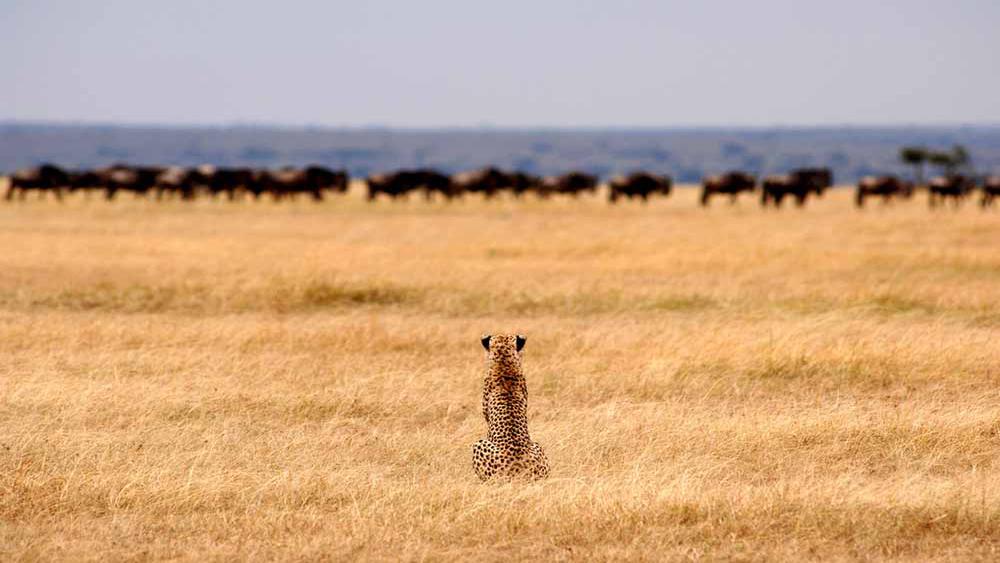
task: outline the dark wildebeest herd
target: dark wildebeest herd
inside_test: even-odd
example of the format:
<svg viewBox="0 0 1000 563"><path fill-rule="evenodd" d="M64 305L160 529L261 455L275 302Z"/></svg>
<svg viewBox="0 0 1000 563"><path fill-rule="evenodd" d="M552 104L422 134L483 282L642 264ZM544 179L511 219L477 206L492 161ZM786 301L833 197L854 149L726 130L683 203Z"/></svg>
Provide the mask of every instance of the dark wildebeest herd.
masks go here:
<svg viewBox="0 0 1000 563"><path fill-rule="evenodd" d="M321 202L326 194L347 192L350 179L346 171L313 166L272 170L237 167L202 166L190 168L179 167L137 166L118 164L91 170L66 170L50 163L11 174L5 200L24 199L28 193L51 194L61 200L65 192L101 193L109 201L121 193L132 193L135 197L172 198L192 200L200 196L224 196L231 201L251 195L255 200L267 195L277 201L302 195ZM506 192L517 197L530 193L545 200L554 196L595 194L601 182L596 175L575 171L556 176L542 176L489 167L450 175L430 168L410 169L371 175L366 179L368 201L375 201L381 196L394 200L407 198L411 193L422 193L427 200L440 197L448 201L477 193L488 200ZM785 174L767 176L760 180L747 172L733 171L703 178L700 203L707 207L715 195L727 196L734 203L740 194L759 192L762 207L780 207L785 199L793 200L798 207L804 206L810 197L821 197L833 184L832 172L826 168L801 168ZM951 200L956 205L979 188L982 192L981 205L989 208L1000 193L1000 176L985 177L980 183L960 174L932 179L926 186L932 208ZM607 183L609 202L615 203L623 199L646 201L653 197L671 195L673 184L670 176L640 171L610 179ZM911 198L917 187L895 176L863 177L858 183L855 194L855 204L862 208L868 198L881 198L882 202Z"/></svg>
<svg viewBox="0 0 1000 563"><path fill-rule="evenodd" d="M933 178L926 186L930 208L936 207L950 201L956 206L973 194L978 187L981 192L980 204L983 208L992 207L995 198L1000 194L1000 176L986 176L979 184L973 178L959 174ZM857 187L855 202L858 207L864 207L866 198L880 197L884 203L896 198L907 199L912 197L917 188L913 183L893 176L863 177Z"/></svg>
<svg viewBox="0 0 1000 563"><path fill-rule="evenodd" d="M51 193L60 200L65 192L102 192L107 200L112 200L120 193L131 193L137 196L174 197L190 201L200 194L215 196L222 194L233 200L240 194L250 194L257 198L266 193L278 200L303 194L322 201L324 192L346 192L348 187L347 173L314 166L300 169L258 170L247 168L219 168L208 166L192 168L116 165L85 171L68 171L50 164L16 172L11 176L5 199L24 198L28 192Z"/></svg>
<svg viewBox="0 0 1000 563"><path fill-rule="evenodd" d="M832 172L826 168L802 168L783 175L769 175L759 182L759 188L761 192L761 205L765 207L769 206L780 207L786 197L793 198L798 206L804 206L809 196L822 196L826 189L833 186ZM710 176L703 180L703 188L700 201L702 206L708 206L713 195L728 195L731 202L735 202L739 194L745 192L752 193L758 189L758 181L756 177L748 173L740 171L732 171L725 174Z"/></svg>
<svg viewBox="0 0 1000 563"><path fill-rule="evenodd" d="M346 171L314 166L273 170L203 166L193 168L117 165L82 171L65 170L50 163L11 174L5 200L24 199L29 192L50 193L60 200L66 192L102 193L109 201L121 193L131 193L139 197L194 199L200 195L215 197L222 195L233 200L247 194L257 198L268 195L278 200L304 194L319 202L328 193L347 192L349 179ZM557 195L577 196L584 193L596 193L599 183L598 176L576 171L557 176L544 177L518 172L507 172L494 167L451 175L431 169L410 169L369 176L366 180L369 201L383 196L393 199L407 198L413 192L423 193L429 200L438 195L450 200L474 193L490 199L506 191L518 196L531 192L544 199ZM618 184L621 196L646 198L657 193L667 194L670 190L670 178L637 173Z"/></svg>
<svg viewBox="0 0 1000 563"><path fill-rule="evenodd" d="M61 200L65 192L101 193L110 201L121 193L131 193L138 197L173 198L192 200L201 195L216 197L224 194L231 201L248 194L256 198L267 195L278 201L304 194L319 202L328 193L345 193L348 189L349 178L346 171L314 166L273 170L203 166L193 168L117 165L91 170L78 171L66 170L50 163L19 171L11 175L5 200L24 199L28 193L51 194ZM478 171L449 175L430 169L399 170L392 173L371 175L366 180L369 200L373 201L383 195L391 199L407 198L411 193L421 192L429 199L439 195L449 200L469 194L481 194L488 199L506 191L518 196L530 192L546 199L554 195L576 195L596 192L599 184L597 176L580 172L572 172L558 176L542 177L520 172L505 172L492 166ZM623 193L629 197L647 197L658 189L648 185L640 178L632 178L625 182Z"/></svg>
<svg viewBox="0 0 1000 563"><path fill-rule="evenodd" d="M804 206L810 196L822 196L825 190L833 186L832 172L826 168L802 168L786 174L768 176L758 183L754 176L745 172L734 171L719 175L710 176L704 179L701 200L702 206L707 206L714 195L728 195L733 203L741 192L761 191L761 206L780 207L786 197L793 198L797 206ZM956 206L967 197L971 196L978 187L982 193L980 204L983 208L991 207L1000 193L1000 176L987 176L978 183L970 177L958 174L933 178L925 187L932 208L950 201ZM864 177L858 182L855 193L855 205L860 208L864 208L866 199L879 196L884 204L896 199L910 199L917 188L913 183L891 175Z"/></svg>
<svg viewBox="0 0 1000 563"><path fill-rule="evenodd" d="M392 173L371 175L367 179L368 199L373 201L382 194L392 199L404 198L413 192L422 192L429 200L438 194L449 200L469 194L479 194L488 199L505 192L518 196L531 192L542 198L548 198L554 195L566 195L577 196L583 193L595 193L598 186L598 180L596 176L580 172L571 172L560 176L542 177L520 172L507 172L494 167L489 167L479 170L459 173L450 176L431 169L400 170Z"/></svg>

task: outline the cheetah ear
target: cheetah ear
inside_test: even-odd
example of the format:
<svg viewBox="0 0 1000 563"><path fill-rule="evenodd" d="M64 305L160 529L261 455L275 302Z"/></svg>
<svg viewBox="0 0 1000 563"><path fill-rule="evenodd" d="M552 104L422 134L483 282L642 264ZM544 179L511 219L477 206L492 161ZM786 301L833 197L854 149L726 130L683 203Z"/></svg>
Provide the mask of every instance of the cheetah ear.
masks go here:
<svg viewBox="0 0 1000 563"><path fill-rule="evenodd" d="M489 350L490 341L491 339L491 335L484 335L481 340L481 342L485 350Z"/></svg>
<svg viewBox="0 0 1000 563"><path fill-rule="evenodd" d="M522 335L516 335L516 350L520 352L523 348L526 342L526 337Z"/></svg>

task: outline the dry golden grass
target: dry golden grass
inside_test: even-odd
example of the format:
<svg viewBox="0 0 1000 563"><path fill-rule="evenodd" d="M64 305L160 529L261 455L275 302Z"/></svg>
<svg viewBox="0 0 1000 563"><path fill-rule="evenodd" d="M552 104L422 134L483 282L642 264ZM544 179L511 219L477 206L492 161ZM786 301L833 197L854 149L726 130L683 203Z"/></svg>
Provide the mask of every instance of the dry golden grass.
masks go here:
<svg viewBox="0 0 1000 563"><path fill-rule="evenodd" d="M0 204L0 559L93 561L158 559L601 560L747 559L997 560L1000 545L1000 214L972 208L930 212L923 200L857 212L844 191L804 210L761 211L753 201L698 209L694 191L680 191L671 200L609 208L603 201L367 204L356 194L326 203L261 204L71 201ZM479 409L482 331L525 332L532 433L548 452L554 476L541 483L480 484L470 468L470 445L484 430Z"/></svg>

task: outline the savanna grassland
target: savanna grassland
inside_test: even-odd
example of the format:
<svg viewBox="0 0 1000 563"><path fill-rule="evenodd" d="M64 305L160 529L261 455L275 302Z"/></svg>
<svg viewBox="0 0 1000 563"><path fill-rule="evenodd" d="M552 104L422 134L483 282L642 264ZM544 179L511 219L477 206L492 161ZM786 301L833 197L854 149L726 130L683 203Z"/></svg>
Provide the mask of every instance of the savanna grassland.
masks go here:
<svg viewBox="0 0 1000 563"><path fill-rule="evenodd" d="M929 211L922 195L907 203L856 211L848 191L835 191L803 210L762 211L753 200L698 209L695 190L681 190L668 200L610 207L602 200L368 204L355 192L320 204L133 201L0 201L0 560L144 560L688 560L995 560L1000 557L1000 212L975 208ZM542 483L481 484L470 469L470 444L485 433L480 408L483 332L524 332L532 434L546 449L554 474Z"/></svg>

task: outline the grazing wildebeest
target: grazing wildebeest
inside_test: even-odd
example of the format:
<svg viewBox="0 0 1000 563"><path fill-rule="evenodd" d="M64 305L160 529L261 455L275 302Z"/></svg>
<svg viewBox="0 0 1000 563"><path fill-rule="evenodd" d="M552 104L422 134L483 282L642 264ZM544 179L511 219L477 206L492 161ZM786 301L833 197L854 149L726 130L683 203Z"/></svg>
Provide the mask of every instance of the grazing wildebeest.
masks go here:
<svg viewBox="0 0 1000 563"><path fill-rule="evenodd" d="M581 193L587 191L593 193L597 191L598 179L595 175L577 171L572 171L560 176L550 177L544 178L538 188L538 192L541 197L546 198L553 194L568 194L576 197Z"/></svg>
<svg viewBox="0 0 1000 563"><path fill-rule="evenodd" d="M541 177L518 171L510 174L511 184L511 189L515 197L519 197L526 192L539 189L543 181Z"/></svg>
<svg viewBox="0 0 1000 563"><path fill-rule="evenodd" d="M805 187L799 185L798 180L790 174L783 174L779 175L770 175L765 177L761 182L761 205L766 207L771 202L776 208L781 206L783 199L786 195L794 195L799 206L804 205L805 199L807 192Z"/></svg>
<svg viewBox="0 0 1000 563"><path fill-rule="evenodd" d="M609 183L609 201L614 204L621 196L631 199L639 197L645 204L650 196L658 193L667 196L672 192L672 180L669 176L652 174L644 172L635 172L626 177L620 176L613 178Z"/></svg>
<svg viewBox="0 0 1000 563"><path fill-rule="evenodd" d="M162 199L164 195L179 195L182 199L189 200L194 198L197 189L207 184L207 174L214 170L201 168L197 169L188 169L177 166L166 167L157 177L154 186L157 200Z"/></svg>
<svg viewBox="0 0 1000 563"><path fill-rule="evenodd" d="M454 195L452 181L450 177L434 170L425 168L412 170L401 170L393 173L371 175L367 180L369 201L373 201L380 192L394 199L406 196L409 192L420 189L424 189L428 192L438 192L446 195Z"/></svg>
<svg viewBox="0 0 1000 563"><path fill-rule="evenodd" d="M254 190L257 186L254 171L249 168L217 168L205 177L205 186L212 197L224 192L229 200L235 200L237 193L243 190L253 193L255 197L259 196L259 191ZM332 174L332 172L322 169L325 173Z"/></svg>
<svg viewBox="0 0 1000 563"><path fill-rule="evenodd" d="M937 177L932 179L928 185L929 201L929 207L935 207L940 203L944 204L950 197L956 207L970 192L973 188L974 184L970 179L962 175L950 175L952 176Z"/></svg>
<svg viewBox="0 0 1000 563"><path fill-rule="evenodd" d="M453 182L450 176L429 168L422 168L405 172L406 180L414 187L411 189L423 189L427 198L430 199L433 193L439 193L448 198L454 197L456 194Z"/></svg>
<svg viewBox="0 0 1000 563"><path fill-rule="evenodd" d="M762 189L761 204L766 207L769 203L779 208L784 197L793 196L798 206L803 206L810 194L822 195L826 189L832 185L832 174L830 170L825 168L806 168L795 170L788 174L767 176L762 182Z"/></svg>
<svg viewBox="0 0 1000 563"><path fill-rule="evenodd" d="M989 176L984 179L984 182L982 188L982 198L979 204L984 208L989 207L993 205L995 199L1000 196L1000 176Z"/></svg>
<svg viewBox="0 0 1000 563"><path fill-rule="evenodd" d="M128 191L134 193L136 197L144 196L155 187L157 178L165 169L161 167L149 166L132 166L121 164L117 164L94 171L100 175L104 183L106 199L111 200L121 191Z"/></svg>
<svg viewBox="0 0 1000 563"><path fill-rule="evenodd" d="M792 171L793 173L803 179L803 181L808 183L811 193L815 193L818 196L822 196L827 188L833 187L833 174L831 169L824 167L819 168L803 168Z"/></svg>
<svg viewBox="0 0 1000 563"><path fill-rule="evenodd" d="M367 190L367 197L369 201L374 201L379 193L384 194L393 199L406 196L412 187L406 183L400 172L382 173L369 175L366 180Z"/></svg>
<svg viewBox="0 0 1000 563"><path fill-rule="evenodd" d="M46 192L51 191L60 201L62 197L61 189L70 186L70 175L60 167L50 164L43 164L38 167L16 171L10 178L8 188L5 199L10 201L17 192L21 199L24 199L28 190L37 190L43 197Z"/></svg>
<svg viewBox="0 0 1000 563"><path fill-rule="evenodd" d="M305 168L305 175L308 182L320 187L324 190L328 190L337 193L342 194L348 192L350 179L346 169L333 170L320 166L312 165Z"/></svg>
<svg viewBox="0 0 1000 563"><path fill-rule="evenodd" d="M265 170L260 173L256 180L260 190L265 193L268 193L277 201L296 193L304 178L303 171L290 167L286 167L276 170ZM312 193L314 200L318 201L322 199L322 194L317 190Z"/></svg>
<svg viewBox="0 0 1000 563"><path fill-rule="evenodd" d="M94 171L90 170L84 171L69 172L69 189L71 192L82 191L87 198L91 192L96 191L104 187L104 180L101 175Z"/></svg>
<svg viewBox="0 0 1000 563"><path fill-rule="evenodd" d="M910 198L913 193L913 186L911 183L890 175L877 176L867 176L863 178L858 182L855 195L855 205L860 208L864 206L864 202L867 197L874 197L878 196L882 198L883 203L887 203L894 198Z"/></svg>
<svg viewBox="0 0 1000 563"><path fill-rule="evenodd" d="M256 190L269 193L277 200L287 197L292 198L298 194L310 194L314 200L319 201L323 200L323 192L328 189L340 193L347 191L348 179L346 171L333 171L319 166L311 166L305 169L285 168L275 171L263 171L255 177L245 176L241 170L232 171L220 181L231 190L235 189L234 182L243 182L244 187L253 184L249 191L256 194Z"/></svg>
<svg viewBox="0 0 1000 563"><path fill-rule="evenodd" d="M500 192L506 189L513 189L515 179L510 175L494 167L489 167L478 170L458 173L451 177L451 185L452 191L444 194L450 199L456 194L473 193L482 193L486 199L490 199Z"/></svg>
<svg viewBox="0 0 1000 563"><path fill-rule="evenodd" d="M756 179L753 175L739 171L731 171L725 174L709 176L703 180L703 189L700 201L702 206L707 206L709 202L710 197L715 194L729 194L731 202L735 202L738 195L744 191L751 192L756 189Z"/></svg>

